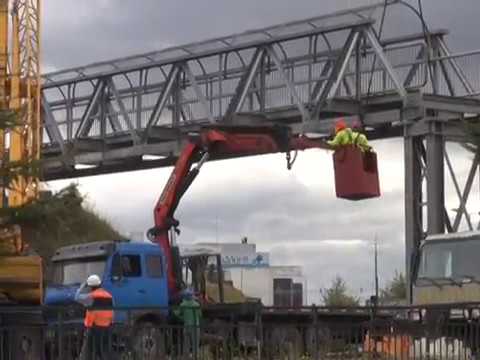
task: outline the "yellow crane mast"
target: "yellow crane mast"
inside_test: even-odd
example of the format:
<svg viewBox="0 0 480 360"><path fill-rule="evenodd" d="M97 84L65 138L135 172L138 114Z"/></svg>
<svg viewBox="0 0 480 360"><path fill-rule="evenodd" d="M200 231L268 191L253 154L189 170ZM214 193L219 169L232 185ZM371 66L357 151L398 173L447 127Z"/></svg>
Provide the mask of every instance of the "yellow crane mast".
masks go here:
<svg viewBox="0 0 480 360"><path fill-rule="evenodd" d="M41 136L41 129L40 124L41 120L40 103L41 80L40 65L40 13L39 0L17 0L12 3L12 65L10 93L10 110L19 111L22 116L21 126L11 133L9 154L11 162L39 160L40 156ZM9 205L14 207L36 198L38 194L38 178L33 177L19 179L9 197Z"/></svg>
<svg viewBox="0 0 480 360"><path fill-rule="evenodd" d="M18 124L12 129L0 130L0 159L3 165L29 164L39 160L41 141L41 114L40 101L41 97L40 46L40 0L0 0L0 110L18 113ZM0 230L0 301L10 301L18 303L40 303L43 295L42 286L43 279L41 259L37 256L25 255L26 246L19 226L3 226ZM37 176L18 176L7 188L6 183L0 194L0 206L18 207L37 198L39 185Z"/></svg>

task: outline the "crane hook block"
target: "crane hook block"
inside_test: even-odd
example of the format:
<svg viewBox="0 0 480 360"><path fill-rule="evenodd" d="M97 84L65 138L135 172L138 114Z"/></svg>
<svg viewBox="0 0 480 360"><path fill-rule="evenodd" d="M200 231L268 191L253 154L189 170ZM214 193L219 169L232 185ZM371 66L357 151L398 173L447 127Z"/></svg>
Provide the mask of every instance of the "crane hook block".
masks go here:
<svg viewBox="0 0 480 360"><path fill-rule="evenodd" d="M354 201L378 197L380 196L380 191L377 162L377 157L376 153L372 151L362 152L359 147L352 145L347 145L337 149L333 155L335 177L336 197Z"/></svg>

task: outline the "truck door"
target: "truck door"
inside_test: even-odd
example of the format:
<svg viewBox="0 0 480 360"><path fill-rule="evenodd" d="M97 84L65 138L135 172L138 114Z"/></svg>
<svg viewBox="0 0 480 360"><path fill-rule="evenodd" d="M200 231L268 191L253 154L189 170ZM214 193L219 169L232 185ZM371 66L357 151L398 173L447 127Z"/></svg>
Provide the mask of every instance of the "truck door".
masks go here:
<svg viewBox="0 0 480 360"><path fill-rule="evenodd" d="M116 306L123 307L141 307L145 306L146 287L144 281L142 281L144 272L142 258L142 254L130 252L118 252L113 255L112 262L112 276L110 285L108 290L111 292Z"/></svg>
<svg viewBox="0 0 480 360"><path fill-rule="evenodd" d="M154 251L150 252L145 252L143 257L144 263L145 275L143 281L145 285L145 295L144 300L146 306L159 307L168 307L168 299L167 282L164 258L161 254L161 252Z"/></svg>

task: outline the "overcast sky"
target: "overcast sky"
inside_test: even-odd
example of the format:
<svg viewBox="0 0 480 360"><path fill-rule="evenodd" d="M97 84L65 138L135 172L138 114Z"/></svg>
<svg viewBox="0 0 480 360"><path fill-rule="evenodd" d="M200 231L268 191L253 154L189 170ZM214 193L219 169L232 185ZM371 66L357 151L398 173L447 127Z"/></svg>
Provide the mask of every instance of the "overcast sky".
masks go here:
<svg viewBox="0 0 480 360"><path fill-rule="evenodd" d="M404 260L403 183L403 150L401 140L374 143L378 153L383 196L379 199L354 203L335 199L331 155L325 151L314 150L301 154L292 171L287 171L282 155L209 163L181 203L177 215L182 224L181 242L216 241L236 242L245 235L262 250L271 251L271 262L278 264L303 265L308 278L311 301L318 297L318 289L328 284L335 274L341 274L358 294L361 288L365 297L373 290L373 239L376 233L380 244L381 281L391 278L395 270L403 271ZM81 0L50 0L44 2L43 23L44 70L49 71L162 48L326 13L350 6L356 6L373 2L366 0L301 0L294 2L290 0ZM158 169L124 174L78 179L81 191L88 195L91 206L124 233L146 231L152 224L152 210L171 169ZM480 49L480 39L476 31L480 4L479 0L424 0L425 15L431 29L446 28L451 30L450 45L457 50ZM390 29L420 29L416 20L391 14L386 17ZM457 154L457 166L461 174L466 172L468 155ZM50 182L51 189L58 189L69 181ZM457 206L453 194L447 196L453 207Z"/></svg>

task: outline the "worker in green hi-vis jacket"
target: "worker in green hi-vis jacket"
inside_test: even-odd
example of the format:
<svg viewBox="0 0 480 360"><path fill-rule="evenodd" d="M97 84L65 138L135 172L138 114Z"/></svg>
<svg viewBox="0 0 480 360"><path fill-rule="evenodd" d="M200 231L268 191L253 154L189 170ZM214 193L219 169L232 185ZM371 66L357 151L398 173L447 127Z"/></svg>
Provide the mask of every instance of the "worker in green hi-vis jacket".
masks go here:
<svg viewBox="0 0 480 360"><path fill-rule="evenodd" d="M183 299L178 308L173 313L182 320L184 325L183 342L183 347L184 353L188 355L191 351L194 359L197 359L200 342L200 323L202 316L202 314L200 305L194 298L192 289L187 289L182 292Z"/></svg>
<svg viewBox="0 0 480 360"><path fill-rule="evenodd" d="M363 152L372 150L365 135L358 131L357 130L361 127L357 121L354 125L355 131L348 127L343 119L338 119L335 123L335 136L333 140L328 141L328 144L334 148L349 145L355 145L359 147Z"/></svg>

